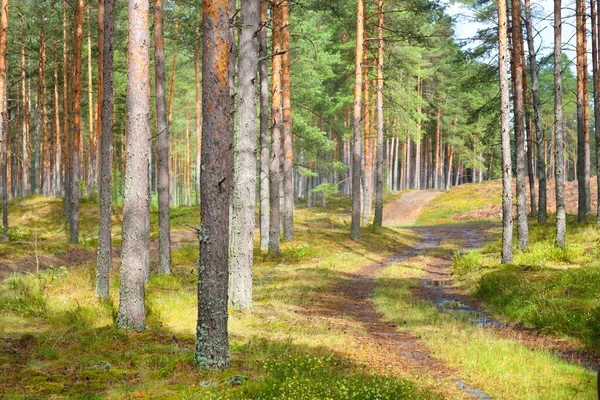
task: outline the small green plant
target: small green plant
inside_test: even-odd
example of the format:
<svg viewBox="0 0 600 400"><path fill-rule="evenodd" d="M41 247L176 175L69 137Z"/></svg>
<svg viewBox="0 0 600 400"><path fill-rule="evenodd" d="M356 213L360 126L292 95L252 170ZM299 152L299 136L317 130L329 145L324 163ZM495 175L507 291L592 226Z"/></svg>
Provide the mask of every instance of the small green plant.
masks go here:
<svg viewBox="0 0 600 400"><path fill-rule="evenodd" d="M65 278L68 274L68 270L66 266L63 265L56 269L52 266L47 269L47 273L52 281L59 280L57 279Z"/></svg>
<svg viewBox="0 0 600 400"><path fill-rule="evenodd" d="M464 253L460 252L456 252L453 256L452 261L452 273L462 276L480 269L483 264L483 255L478 251L469 251Z"/></svg>

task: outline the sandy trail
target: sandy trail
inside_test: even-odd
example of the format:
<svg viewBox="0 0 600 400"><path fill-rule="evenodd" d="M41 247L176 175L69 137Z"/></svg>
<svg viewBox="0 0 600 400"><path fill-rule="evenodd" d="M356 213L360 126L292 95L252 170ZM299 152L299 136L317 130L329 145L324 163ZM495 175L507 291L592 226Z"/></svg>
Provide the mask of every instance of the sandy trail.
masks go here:
<svg viewBox="0 0 600 400"><path fill-rule="evenodd" d="M384 206L383 215L383 225L389 227L410 225L414 224L426 206L430 204L434 199L442 193L441 191L424 190L422 191L412 191L408 192L398 199Z"/></svg>

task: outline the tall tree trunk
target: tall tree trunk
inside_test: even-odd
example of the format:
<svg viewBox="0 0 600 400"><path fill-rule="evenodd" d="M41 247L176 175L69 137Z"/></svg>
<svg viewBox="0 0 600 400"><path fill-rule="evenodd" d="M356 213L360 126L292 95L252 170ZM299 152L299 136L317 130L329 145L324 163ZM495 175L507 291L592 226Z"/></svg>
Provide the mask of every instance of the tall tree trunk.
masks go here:
<svg viewBox="0 0 600 400"><path fill-rule="evenodd" d="M93 90L92 61L92 50L90 16L90 7L88 3L87 8L87 24L88 28L87 45L87 59L88 63L87 67L88 77L88 125L89 153L88 180L87 184L88 192L88 196L96 190L97 186L96 178L97 174L96 162L97 154L97 141L95 137L94 122ZM102 37L98 37L98 42L102 41Z"/></svg>
<svg viewBox="0 0 600 400"><path fill-rule="evenodd" d="M596 169L598 185L597 192L597 199L599 200L597 203L597 225L600 226L600 60L598 52L600 44L599 30L600 24L600 1L590 0L591 15L592 37L593 80L594 104L595 137L596 139Z"/></svg>
<svg viewBox="0 0 600 400"><path fill-rule="evenodd" d="M589 208L590 184L590 164L589 141L589 134L587 77L586 18L586 4L585 0L576 0L576 16L577 56L577 169L578 191L578 221L582 222L586 221Z"/></svg>
<svg viewBox="0 0 600 400"><path fill-rule="evenodd" d="M195 100L196 144L196 179L195 184L197 203L199 206L200 202L201 167L201 147L202 125L202 110L201 101L202 95L200 61L200 32L198 27L196 30L194 53L195 87Z"/></svg>
<svg viewBox="0 0 600 400"><path fill-rule="evenodd" d="M437 112L436 128L435 149L435 158L434 185L434 189L440 189L440 183L442 178L441 169L440 155L441 151L441 109L438 109Z"/></svg>
<svg viewBox="0 0 600 400"><path fill-rule="evenodd" d="M563 96L562 75L562 30L561 7L561 0L554 0L554 80L555 94L554 98L555 136L555 180L556 202L556 235L555 242L557 247L561 248L565 247L566 225L565 194L564 190L565 172L564 147L564 131L562 101Z"/></svg>
<svg viewBox="0 0 600 400"><path fill-rule="evenodd" d="M232 175L231 167L233 160L232 148L233 136L231 120L231 108L232 100L228 81L231 38L229 21L230 13L228 0L204 0L202 9L203 45L202 73L203 81L203 133L202 154L203 168L201 212L199 278L198 291L198 316L195 360L200 367L229 368L229 360L227 296L228 290L228 269L229 216Z"/></svg>
<svg viewBox="0 0 600 400"><path fill-rule="evenodd" d="M54 176L54 194L59 196L61 191L61 160L62 154L61 131L59 108L60 99L59 99L58 76L58 48L57 39L55 36L53 40L54 54L54 61L53 74L54 80L53 84L54 98L54 124L55 136L54 141L55 145Z"/></svg>
<svg viewBox="0 0 600 400"><path fill-rule="evenodd" d="M172 274L171 257L170 218L170 190L169 186L170 174L169 167L171 132L167 117L165 59L164 46L163 17L163 7L162 0L154 0L154 48L155 84L156 112L157 129L158 169L157 173L158 183L158 197L159 241L158 272L162 274Z"/></svg>
<svg viewBox="0 0 600 400"><path fill-rule="evenodd" d="M363 81L364 103L364 155L363 159L364 165L363 193L362 216L362 224L367 225L371 216L372 202L372 190L373 186L372 177L372 158L371 149L372 145L371 140L371 118L370 97L370 84L369 69L368 65L369 61L368 54L367 40L365 37L365 49L363 52Z"/></svg>
<svg viewBox="0 0 600 400"><path fill-rule="evenodd" d="M102 112L104 91L104 76L103 72L104 54L104 39L105 19L107 15L105 9L105 0L98 0L98 34L97 49L98 53L97 72L97 93L96 106L95 145L96 152L94 153L95 159L94 169L97 175L93 176L94 182L99 185L100 183L102 173L100 164L102 155L98 151L98 147L102 148L101 137L103 128L102 125Z"/></svg>
<svg viewBox="0 0 600 400"><path fill-rule="evenodd" d="M0 3L0 94L0 128L1 162L0 169L2 176L1 188L2 210L2 241L8 241L8 194L7 153L9 150L7 143L9 139L8 128L9 123L7 85L7 62L8 32L8 13L9 11L8 0L2 0Z"/></svg>
<svg viewBox="0 0 600 400"><path fill-rule="evenodd" d="M69 61L67 55L67 18L66 14L67 4L66 0L62 0L63 10L63 18L62 22L63 34L62 50L63 94L63 105L62 109L63 113L63 148L61 164L63 165L64 203L65 214L68 220L69 230L71 226L71 187L72 135L73 133L70 128L71 116L69 113L72 99L70 98L68 89L69 83L68 75L69 67Z"/></svg>
<svg viewBox="0 0 600 400"><path fill-rule="evenodd" d="M259 43L259 61L258 66L259 70L260 90L260 244L261 250L267 250L269 243L269 218L270 214L269 189L269 161L270 157L269 142L269 96L267 60L267 32L266 25L268 21L268 5L266 0L261 0L261 23L262 27L258 35Z"/></svg>
<svg viewBox="0 0 600 400"><path fill-rule="evenodd" d="M96 295L105 298L109 297L109 280L112 261L111 222L112 192L113 136L113 52L115 13L115 0L102 0L103 5L101 9L104 15L100 16L103 26L99 31L103 34L99 38L103 49L100 61L102 80L102 104L99 108L101 112L100 121L101 126L100 141L101 148L99 192L100 210L100 219L98 241L97 275L96 280Z"/></svg>
<svg viewBox="0 0 600 400"><path fill-rule="evenodd" d="M501 111L501 133L502 151L503 199L502 203L503 217L502 242L502 263L509 264L513 262L512 247L512 234L513 230L512 213L512 173L510 139L510 116L509 93L509 87L507 65L507 8L505 0L498 0L498 18L499 40L499 68Z"/></svg>
<svg viewBox="0 0 600 400"><path fill-rule="evenodd" d="M70 243L77 244L79 237L79 202L80 194L79 185L81 160L80 156L81 136L81 102L82 92L81 88L82 68L82 51L83 29L83 16L84 0L77 0L76 5L73 44L73 103L72 107L73 123L72 131L73 143L71 154L71 187L70 210L71 214L70 221Z"/></svg>
<svg viewBox="0 0 600 400"><path fill-rule="evenodd" d="M517 184L517 225L518 247L523 249L528 247L528 229L527 212L526 191L527 161L525 145L525 135L524 126L525 122L524 105L523 75L521 57L523 53L521 47L523 43L522 36L521 17L521 5L520 0L512 0L512 42L513 46L512 51L512 66L514 114L514 129L516 142Z"/></svg>
<svg viewBox="0 0 600 400"><path fill-rule="evenodd" d="M258 58L258 33L260 22L260 0L247 0L241 3L241 19L240 54L244 55L238 59L238 92L239 102L238 111L240 124L234 134L234 167L231 230L229 249L229 302L234 308L243 309L251 309L252 301L253 238L255 227L256 184L256 163L257 119L257 94L256 81ZM291 195L293 201L293 191Z"/></svg>
<svg viewBox="0 0 600 400"><path fill-rule="evenodd" d="M522 66L523 82L524 113L525 117L525 133L526 143L527 171L529 187L530 199L531 215L537 217L537 213L538 209L537 204L537 196L535 188L535 182L533 157L533 130L531 124L531 112L530 107L531 103L531 99L528 93L527 73L526 68L524 48L524 41L521 45L521 52L520 61ZM523 36L521 33L521 40L523 40Z"/></svg>
<svg viewBox="0 0 600 400"><path fill-rule="evenodd" d="M384 21L383 0L378 1L378 51L377 74L377 152L376 156L377 160L376 169L376 200L374 224L377 227L382 227L383 215L383 132L384 128L383 107L383 101L384 77L383 72L384 56L383 47L384 45L383 30Z"/></svg>
<svg viewBox="0 0 600 400"><path fill-rule="evenodd" d="M354 94L353 121L353 146L352 169L352 209L351 238L354 240L359 240L361 236L360 226L361 220L361 201L360 196L361 156L362 152L361 139L362 96L363 77L362 66L364 46L364 0L357 0L356 45L355 71Z"/></svg>
<svg viewBox="0 0 600 400"><path fill-rule="evenodd" d="M281 207L280 203L281 157L281 138L283 121L282 108L281 77L282 72L281 39L281 14L279 4L273 2L272 11L272 23L273 27L272 32L272 111L272 144L269 175L270 179L270 206L269 239L269 253L278 257L280 249L280 237Z"/></svg>
<svg viewBox="0 0 600 400"><path fill-rule="evenodd" d="M282 0L280 5L281 7L281 50L283 51L282 60L282 85L283 129L282 133L284 158L283 169L284 194L283 211L282 215L283 219L283 235L285 240L292 240L294 237L294 206L293 183L293 163L294 159L292 137L291 96L290 69L290 37L289 0Z"/></svg>
<svg viewBox="0 0 600 400"><path fill-rule="evenodd" d="M149 2L144 0L129 0L128 18L129 22L127 58L128 63L127 100L126 168L124 183L122 242L120 276L120 297L117 323L120 329L139 331L145 330L145 282L147 278L149 263L149 184L150 114L149 21Z"/></svg>
<svg viewBox="0 0 600 400"><path fill-rule="evenodd" d="M538 221L544 224L547 220L547 202L546 167L544 141L545 141L542 123L542 110L541 105L535 47L534 43L530 0L525 0L525 20L527 35L527 41L529 53L530 72L532 83L532 91L535 126L535 133L537 152L537 172L539 192L538 207Z"/></svg>
<svg viewBox="0 0 600 400"><path fill-rule="evenodd" d="M417 86L418 100L419 102L417 106L418 121L417 124L417 134L415 138L415 158L414 189L421 189L421 139L422 121L420 115L422 110L422 106L420 102L422 97L422 78L417 76Z"/></svg>
<svg viewBox="0 0 600 400"><path fill-rule="evenodd" d="M21 83L23 107L22 145L22 195L27 195L29 192L30 165L29 150L30 126L30 108L31 108L28 89L27 86L27 67L24 41L21 45Z"/></svg>

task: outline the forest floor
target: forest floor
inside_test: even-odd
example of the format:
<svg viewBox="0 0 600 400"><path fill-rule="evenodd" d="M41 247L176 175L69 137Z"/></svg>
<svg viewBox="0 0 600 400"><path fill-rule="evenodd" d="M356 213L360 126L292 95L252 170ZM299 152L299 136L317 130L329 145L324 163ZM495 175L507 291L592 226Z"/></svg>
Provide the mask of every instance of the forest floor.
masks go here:
<svg viewBox="0 0 600 400"><path fill-rule="evenodd" d="M408 192L386 197L386 227L375 231L364 227L359 243L349 240L349 201L340 199L330 202L327 209L296 207L296 240L283 243L281 258L270 258L256 250L254 304L252 312L231 311L230 324L232 368L225 372L197 370L193 364L196 292L197 245L193 229L200 217L196 206L172 209L174 276L153 275L147 287L148 331L142 334L123 333L113 326L118 299L118 259L113 266L110 301L98 302L93 295L97 203L83 203L82 244L75 246L66 245L60 200L37 197L11 202L12 243L0 245L0 264L11 262L12 275L0 284L0 374L0 397L84 398L365 399L393 399L408 398L595 399L595 374L584 366L594 362L596 352L577 328L542 329L523 313L518 315L484 290L487 280L499 285L496 291L513 299L532 296L524 290L532 284L508 285L515 271L497 266L498 217L478 211L496 206L498 199L497 182L463 186L447 192ZM544 241L544 228L533 225L532 234L533 252L516 253L517 264L539 259L537 244ZM584 246L554 257L568 260L570 272L584 270L586 259L578 259L588 248ZM576 298L581 284L569 279L559 291ZM549 271L515 266L525 279ZM569 234L596 241L584 224ZM119 245L120 210L115 207L115 253ZM48 256L39 273L31 261ZM151 238L156 239L156 213L153 209ZM70 263L63 256L82 253ZM568 306L551 308L564 314ZM594 298L584 305L594 308ZM540 308L531 312L541 316Z"/></svg>

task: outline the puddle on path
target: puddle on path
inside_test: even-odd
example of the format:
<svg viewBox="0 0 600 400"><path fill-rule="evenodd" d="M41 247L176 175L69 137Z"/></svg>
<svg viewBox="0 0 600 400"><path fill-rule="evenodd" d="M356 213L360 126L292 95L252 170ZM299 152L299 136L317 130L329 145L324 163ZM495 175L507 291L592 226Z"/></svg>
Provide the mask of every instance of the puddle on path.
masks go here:
<svg viewBox="0 0 600 400"><path fill-rule="evenodd" d="M481 400L492 400L492 398L486 394L486 393L475 388L471 387L467 385L462 381L457 381L456 384L458 388L470 394L475 398Z"/></svg>
<svg viewBox="0 0 600 400"><path fill-rule="evenodd" d="M435 303L439 310L452 316L457 319L469 322L477 326L492 328L499 328L503 326L503 324L497 321L492 319L485 313L477 310L456 299L451 299L443 298L435 301Z"/></svg>

